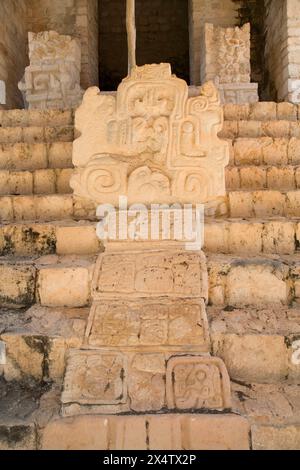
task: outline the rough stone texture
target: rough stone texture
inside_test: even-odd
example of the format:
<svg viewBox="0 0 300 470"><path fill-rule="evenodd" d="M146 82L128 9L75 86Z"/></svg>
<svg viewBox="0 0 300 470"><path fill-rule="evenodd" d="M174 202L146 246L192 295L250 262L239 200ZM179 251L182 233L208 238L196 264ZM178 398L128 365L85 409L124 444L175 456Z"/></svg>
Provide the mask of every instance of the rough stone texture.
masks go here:
<svg viewBox="0 0 300 470"><path fill-rule="evenodd" d="M81 135L74 143L73 152L73 162L77 171L70 181L76 198L83 198L94 203L108 203L118 205L120 195L127 195L130 203L169 203L173 202L204 203L225 195L224 168L228 162L228 144L217 137L217 133L222 127L223 113L218 100L218 94L213 84L209 82L202 87L196 97L188 98L188 88L185 82L172 76L169 64L160 64L134 68L129 76L123 80L118 89L118 105L116 109L116 98L109 95L100 95L98 88L91 88L85 94L83 103L76 112L75 126ZM180 138L174 148L168 126L177 127ZM151 89L153 94L153 98L147 93ZM207 119L206 126L201 124Z"/></svg>
<svg viewBox="0 0 300 470"><path fill-rule="evenodd" d="M202 83L208 80L214 81L219 89L222 102L240 104L258 102L258 85L250 82L250 24L248 23L241 27L229 28L223 28L210 24L205 24L204 41L204 51L201 66L201 79Z"/></svg>
<svg viewBox="0 0 300 470"><path fill-rule="evenodd" d="M300 450L300 427L298 426L272 427L274 426L252 426L251 430L252 436L252 445L254 450Z"/></svg>
<svg viewBox="0 0 300 470"><path fill-rule="evenodd" d="M46 31L41 33L28 33L29 53L29 58L30 64L25 70L25 74L23 79L19 84L19 89L24 93L25 103L31 109L50 109L55 108L60 109L70 108L78 106L81 101L83 92L80 87L80 74L81 52L80 42L68 36L59 35L56 31Z"/></svg>
<svg viewBox="0 0 300 470"><path fill-rule="evenodd" d="M3 80L6 84L6 109L23 107L22 96L17 87L18 82L21 78L26 64L26 24L25 20L26 8L26 0L11 0L9 1L2 1L0 7L0 16L3 22L3 27L1 28L0 43L0 81ZM1 98L0 100L0 109L1 107Z"/></svg>
<svg viewBox="0 0 300 470"><path fill-rule="evenodd" d="M87 317L88 313L88 309L79 309L47 308L35 305L23 314L19 312L17 320L16 315L12 316L5 315L0 328L3 332L0 337L6 346L6 363L3 367L3 374L6 380L11 381L16 379L21 380L32 378L36 380L49 380L58 381L63 378L65 367L65 356L69 348L80 347L83 340Z"/></svg>
<svg viewBox="0 0 300 470"><path fill-rule="evenodd" d="M201 82L200 77L200 71L201 57L203 57L203 39L205 23L211 23L225 27L226 26L230 27L238 23L238 14L239 2L235 2L232 0L219 0L212 2L209 0L192 0L190 3L190 57L191 79L191 83L198 86Z"/></svg>
<svg viewBox="0 0 300 470"><path fill-rule="evenodd" d="M70 0L66 1L56 0L28 0L27 17L27 25L28 31L39 32L53 30L63 35L71 35L79 38L82 45L81 66L81 85L85 88L98 84L98 0Z"/></svg>
<svg viewBox="0 0 300 470"><path fill-rule="evenodd" d="M148 415L137 417L114 417L108 416L98 417L86 416L61 419L50 423L45 429L42 435L42 449L47 450L133 450L137 449L158 450L179 450L183 449L190 450L244 450L249 449L249 427L246 420L238 416L232 415L224 415L220 416L214 415L190 415L162 415L158 416ZM208 428L212 431L207 433Z"/></svg>
<svg viewBox="0 0 300 470"><path fill-rule="evenodd" d="M300 333L299 318L299 309L282 308L248 309L230 309L233 311L227 311L215 308L208 308L208 314L211 325L211 331L212 345L214 354L222 358L226 364L231 378L238 381L264 383L283 382L287 380L298 383L300 370L292 362L293 347L293 338L297 338Z"/></svg>

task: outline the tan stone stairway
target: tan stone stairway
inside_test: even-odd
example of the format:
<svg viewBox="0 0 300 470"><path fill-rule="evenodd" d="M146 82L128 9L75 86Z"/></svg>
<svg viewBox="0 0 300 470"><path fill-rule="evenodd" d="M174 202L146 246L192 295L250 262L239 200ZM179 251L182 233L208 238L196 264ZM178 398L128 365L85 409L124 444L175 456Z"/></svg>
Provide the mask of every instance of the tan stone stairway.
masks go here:
<svg viewBox="0 0 300 470"><path fill-rule="evenodd" d="M228 199L220 214L206 218L205 243L209 276L209 295L207 311L210 328L213 355L224 360L231 379L233 411L248 418L251 431L248 438L248 428L239 429L233 422L237 415L166 414L163 418L156 415L123 417L122 430L118 426L117 417L84 416L56 421L60 408L61 383L64 375L67 349L81 347L91 302L91 280L97 253L101 247L95 233L95 222L74 205L68 184L71 170L71 154L73 135L73 112L0 111L0 242L1 258L0 263L1 339L6 345L7 364L2 369L0 411L0 448L46 448L54 445L105 448L108 442L117 447L177 448L228 447L251 445L254 449L273 448L300 448L300 366L293 364L294 344L300 337L300 258L298 253L300 238L300 144L299 107L290 104L260 103L252 106L226 106L223 136L232 142L231 161L227 171ZM204 430L208 427L213 438L207 442ZM77 432L80 437L77 443L69 439ZM161 430L158 435L156 422L160 419ZM134 421L135 435L130 434ZM131 441L137 435L141 441Z"/></svg>

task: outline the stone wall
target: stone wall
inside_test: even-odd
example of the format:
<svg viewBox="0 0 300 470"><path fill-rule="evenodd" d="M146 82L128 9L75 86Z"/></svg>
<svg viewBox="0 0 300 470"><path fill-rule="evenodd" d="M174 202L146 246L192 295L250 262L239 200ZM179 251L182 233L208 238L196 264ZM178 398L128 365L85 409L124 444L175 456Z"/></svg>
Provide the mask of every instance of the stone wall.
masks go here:
<svg viewBox="0 0 300 470"><path fill-rule="evenodd" d="M283 86L279 91L278 99L300 103L300 0L286 0L287 3L286 8L286 31L282 46L282 70L281 68Z"/></svg>
<svg viewBox="0 0 300 470"><path fill-rule="evenodd" d="M1 20L0 37L0 79L6 83L6 104L7 108L15 108L22 107L23 103L22 96L17 86L19 80L22 78L26 64L26 40L25 17L25 0L2 0L0 3L0 16Z"/></svg>
<svg viewBox="0 0 300 470"><path fill-rule="evenodd" d="M189 4L190 12L189 16L190 20L190 67L191 83L195 85L200 84L200 71L202 51L201 43L203 45L204 23L210 23L221 26L233 26L239 24L238 10L241 2L232 0L190 0Z"/></svg>
<svg viewBox="0 0 300 470"><path fill-rule="evenodd" d="M249 22L251 25L251 81L259 84L259 92L261 99L267 100L268 94L265 92L266 84L268 77L267 71L265 67L264 53L265 45L265 27L264 23L265 17L265 6L263 0L234 0L239 6L238 12L239 18L239 25L241 26Z"/></svg>
<svg viewBox="0 0 300 470"><path fill-rule="evenodd" d="M37 32L49 30L53 30L61 34L66 34L80 38L82 47L82 66L81 83L84 88L98 83L98 54L97 43L98 39L97 22L98 0L27 0L27 31Z"/></svg>

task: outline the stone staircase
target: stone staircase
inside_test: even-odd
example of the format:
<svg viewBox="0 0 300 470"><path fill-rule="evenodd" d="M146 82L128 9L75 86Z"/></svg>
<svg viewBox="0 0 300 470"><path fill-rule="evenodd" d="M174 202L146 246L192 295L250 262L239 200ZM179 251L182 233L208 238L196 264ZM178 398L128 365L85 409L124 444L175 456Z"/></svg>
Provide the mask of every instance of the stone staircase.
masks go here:
<svg viewBox="0 0 300 470"><path fill-rule="evenodd" d="M67 350L81 347L91 302L91 282L97 254L104 249L95 234L95 221L79 213L73 201L69 181L72 170L73 111L0 111L0 339L6 346L6 365L2 367L0 383L0 448L105 448L191 449L214 448L293 449L300 447L300 367L291 360L297 352L295 345L300 336L300 255L300 109L292 104L259 103L254 105L225 105L225 122L222 134L231 144L231 160L226 172L228 195L219 217L206 217L204 252L207 256L209 279L209 299L207 311L209 321L213 355L224 360L231 379L233 412L224 414L178 414L122 416L122 426L117 416L82 416L59 419L60 406L61 386L65 371Z"/></svg>

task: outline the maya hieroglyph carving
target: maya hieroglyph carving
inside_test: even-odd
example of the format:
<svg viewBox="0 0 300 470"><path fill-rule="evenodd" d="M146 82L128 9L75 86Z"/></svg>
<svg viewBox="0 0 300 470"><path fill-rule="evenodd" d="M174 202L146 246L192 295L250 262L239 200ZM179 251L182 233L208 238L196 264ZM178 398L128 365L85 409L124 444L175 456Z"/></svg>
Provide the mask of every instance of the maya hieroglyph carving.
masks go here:
<svg viewBox="0 0 300 470"><path fill-rule="evenodd" d="M25 70L25 74L23 79L19 84L19 88L24 94L25 100L28 104L29 108L43 109L52 108L66 108L78 106L82 99L83 92L80 87L81 53L81 49L79 41L69 36L60 35L54 31L46 31L38 33L28 33L30 65Z"/></svg>
<svg viewBox="0 0 300 470"><path fill-rule="evenodd" d="M206 83L199 91L199 96L188 98L188 87L186 82L171 74L170 64L155 64L134 68L129 76L123 80L118 89L117 96L101 95L98 88L94 87L87 90L84 96L83 102L76 112L75 124L76 130L82 135L74 142L73 153L73 162L76 170L71 182L75 197L95 203L109 203L117 205L120 194L128 197L129 203L204 203L225 195L225 181L224 170L229 158L228 143L218 138L218 133L223 127L223 113L216 88L212 82Z"/></svg>
<svg viewBox="0 0 300 470"><path fill-rule="evenodd" d="M221 96L222 102L237 103L241 103L254 102L258 101L258 85L251 82L250 74L251 70L250 61L250 22L241 27L230 27L224 28L210 24L205 24L205 36L204 45L205 51L202 64L201 76L203 82L210 80L214 81L218 87Z"/></svg>

